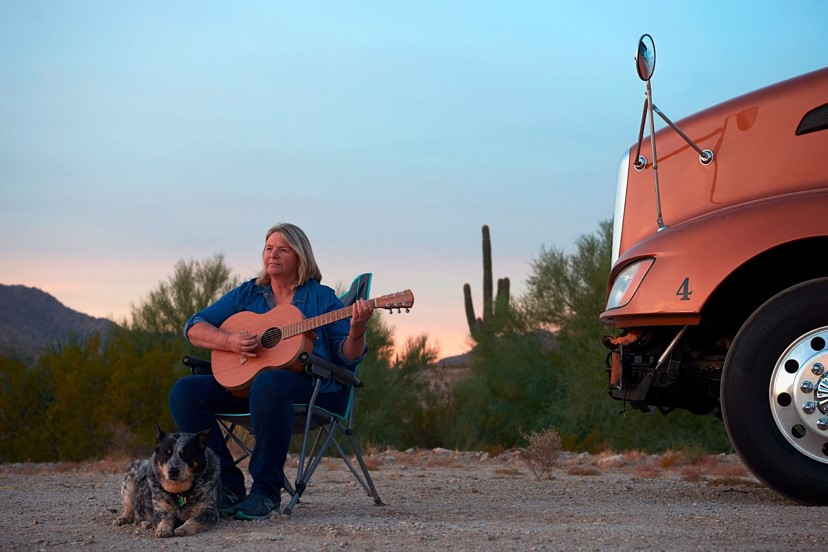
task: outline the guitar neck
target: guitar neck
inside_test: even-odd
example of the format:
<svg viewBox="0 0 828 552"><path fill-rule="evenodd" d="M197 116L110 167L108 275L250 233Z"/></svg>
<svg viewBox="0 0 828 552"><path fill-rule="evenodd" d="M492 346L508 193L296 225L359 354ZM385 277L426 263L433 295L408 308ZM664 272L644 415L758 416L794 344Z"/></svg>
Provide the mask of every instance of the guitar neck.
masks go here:
<svg viewBox="0 0 828 552"><path fill-rule="evenodd" d="M322 326L327 325L352 316L353 314L353 305L325 313L311 318L305 319L295 323L289 324L281 328L283 338L288 338L314 330ZM368 300L377 308L377 299Z"/></svg>

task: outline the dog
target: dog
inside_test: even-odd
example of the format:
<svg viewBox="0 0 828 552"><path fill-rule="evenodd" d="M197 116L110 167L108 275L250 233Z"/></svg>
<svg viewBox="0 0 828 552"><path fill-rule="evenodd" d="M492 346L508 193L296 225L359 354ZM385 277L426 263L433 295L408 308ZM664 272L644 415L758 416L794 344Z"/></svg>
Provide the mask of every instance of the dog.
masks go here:
<svg viewBox="0 0 828 552"><path fill-rule="evenodd" d="M166 537L191 535L214 528L219 519L220 473L218 456L206 445L209 429L196 433L165 433L155 423L156 447L150 459L136 460L129 465L121 487L124 509L122 515L112 523L119 526L129 524L151 525L156 537Z"/></svg>

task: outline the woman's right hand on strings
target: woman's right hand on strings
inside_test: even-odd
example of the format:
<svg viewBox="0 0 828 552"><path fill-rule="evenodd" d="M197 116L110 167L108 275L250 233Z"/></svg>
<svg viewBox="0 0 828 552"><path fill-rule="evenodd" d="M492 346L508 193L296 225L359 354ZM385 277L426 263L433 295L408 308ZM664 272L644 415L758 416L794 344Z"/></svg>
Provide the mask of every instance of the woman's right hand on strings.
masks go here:
<svg viewBox="0 0 828 552"><path fill-rule="evenodd" d="M258 356L254 352L258 345L257 334L252 334L246 331L242 331L237 333L228 334L227 345L228 350L232 351L250 358Z"/></svg>

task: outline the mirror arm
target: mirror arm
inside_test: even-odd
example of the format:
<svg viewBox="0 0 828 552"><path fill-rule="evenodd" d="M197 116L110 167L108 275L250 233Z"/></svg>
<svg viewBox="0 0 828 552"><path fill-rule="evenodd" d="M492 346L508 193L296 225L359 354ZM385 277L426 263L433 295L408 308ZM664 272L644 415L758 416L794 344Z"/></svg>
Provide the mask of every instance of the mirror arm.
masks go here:
<svg viewBox="0 0 828 552"><path fill-rule="evenodd" d="M684 139L686 143L692 147L699 155L699 161L704 165L708 165L714 160L714 153L710 150L702 150L674 123L653 104L653 110L675 131Z"/></svg>
<svg viewBox="0 0 828 552"><path fill-rule="evenodd" d="M649 101L645 98L642 116L640 126L636 152L635 156L634 167L637 171L643 171L647 164L646 157L641 156L641 148L643 139L644 131L648 110Z"/></svg>
<svg viewBox="0 0 828 552"><path fill-rule="evenodd" d="M653 112L655 106L652 100L652 93L649 79L646 83L646 101L645 105L648 109L652 156L653 156L653 175L654 181L657 216L658 233L669 227L664 224L663 220L660 197L660 188L659 184L655 132Z"/></svg>

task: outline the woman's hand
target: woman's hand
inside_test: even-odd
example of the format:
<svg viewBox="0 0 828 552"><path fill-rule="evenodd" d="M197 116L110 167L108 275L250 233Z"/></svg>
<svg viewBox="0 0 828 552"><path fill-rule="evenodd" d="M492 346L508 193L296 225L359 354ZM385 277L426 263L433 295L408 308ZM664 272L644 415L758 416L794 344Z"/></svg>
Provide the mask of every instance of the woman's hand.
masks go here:
<svg viewBox="0 0 828 552"><path fill-rule="evenodd" d="M227 349L244 356L252 358L258 356L253 352L258 346L258 338L257 334L252 334L246 331L242 331L237 333L229 334L227 338Z"/></svg>
<svg viewBox="0 0 828 552"><path fill-rule="evenodd" d="M368 321L372 314L374 309L373 305L368 301L364 299L358 299L353 305L353 313L350 324L349 336L352 340L357 341L364 335Z"/></svg>
<svg viewBox="0 0 828 552"><path fill-rule="evenodd" d="M368 300L360 299L353 304L353 309L348 336L343 346L343 352L345 356L351 359L355 359L364 353L365 345L365 335L368 321L373 313L374 307Z"/></svg>
<svg viewBox="0 0 828 552"><path fill-rule="evenodd" d="M258 356L254 352L258 346L258 335L245 331L229 334L207 322L203 321L195 324L189 328L187 336L191 344L197 347L201 347L213 350L221 350L234 352L247 357L254 357Z"/></svg>

